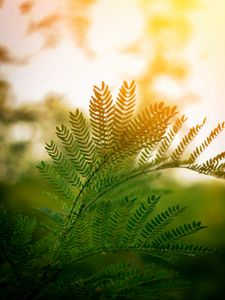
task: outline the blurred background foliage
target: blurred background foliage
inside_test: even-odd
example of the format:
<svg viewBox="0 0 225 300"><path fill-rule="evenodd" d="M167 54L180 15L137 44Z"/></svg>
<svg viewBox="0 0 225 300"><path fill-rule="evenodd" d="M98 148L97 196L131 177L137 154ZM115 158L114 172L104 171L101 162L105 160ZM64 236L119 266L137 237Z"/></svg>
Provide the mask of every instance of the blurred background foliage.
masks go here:
<svg viewBox="0 0 225 300"><path fill-rule="evenodd" d="M33 211L32 207L55 206L43 196L42 191L46 189L46 185L34 166L42 159L48 159L44 149L44 143L54 138L54 129L56 125L67 122L68 110L74 110L66 96L50 91L44 98L35 102L31 101L23 104L18 103L13 87L0 68L0 198L3 205L12 209L18 209L27 214L40 218L44 218L37 213ZM179 104L179 108L182 109L198 100L198 96L192 91L188 91L179 99L169 94L163 84L165 78L177 84L183 84L191 75L185 55L185 48L190 40L193 30L190 18L191 13L199 8L200 0L139 0L138 4L141 9L144 21L143 34L134 42L118 50L122 55L134 57L144 55L147 62L143 72L135 78L137 83L140 108L149 104L152 99L164 99L168 102ZM210 227L192 238L225 249L224 231L225 227L225 182L218 180L200 181L187 183L175 179L170 172L166 172L159 180L161 186L172 189L173 193L164 196L162 203L166 207L172 203L179 202L189 207L184 218L188 219L192 218L201 220ZM51 12L38 20L30 20L27 32L30 36L38 32L43 36L43 48L56 47L64 34L68 34L74 41L76 47L80 48L82 52L90 58L96 54L88 41L88 33L92 25L92 21L88 10L98 2L94 0L68 0L65 9L57 12ZM222 299L225 265L225 250L207 260L180 263L185 266L185 275L191 277L195 283L192 294L187 296L187 299ZM28 62L30 57L22 57L13 53L4 45L0 44L0 64L22 66ZM22 16L29 16L37 1L21 1L19 8ZM4 2L0 1L0 10ZM64 32L61 26L62 22L64 27Z"/></svg>
<svg viewBox="0 0 225 300"><path fill-rule="evenodd" d="M50 139L54 132L55 123L56 124L64 122L68 112L69 107L66 103L62 96L52 93L48 95L41 101L35 104L30 104L16 105L15 95L14 95L10 85L7 81L1 79L0 84L0 139L1 143L0 166L0 180L2 183L11 185L26 177L34 176L34 164L44 155L43 148L44 142L49 139Z"/></svg>

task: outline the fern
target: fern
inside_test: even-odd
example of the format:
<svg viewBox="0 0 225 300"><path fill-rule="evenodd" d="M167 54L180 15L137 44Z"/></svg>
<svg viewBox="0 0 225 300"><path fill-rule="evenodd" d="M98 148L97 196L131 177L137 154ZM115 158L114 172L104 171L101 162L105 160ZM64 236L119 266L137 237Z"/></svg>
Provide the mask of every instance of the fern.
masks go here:
<svg viewBox="0 0 225 300"><path fill-rule="evenodd" d="M172 222L173 222L175 217L184 211L185 208L180 208L178 204L177 206L170 207L165 211L159 214L144 226L143 227L140 233L140 236L138 242L142 244L145 243L156 236L167 226Z"/></svg>
<svg viewBox="0 0 225 300"><path fill-rule="evenodd" d="M94 95L90 101L90 118L93 131L93 139L101 155L107 148L111 147L112 129L113 103L112 97L108 87L103 81L101 88L94 86Z"/></svg>
<svg viewBox="0 0 225 300"><path fill-rule="evenodd" d="M207 138L202 142L200 146L197 146L193 152L190 155L188 159L189 164L190 163L194 163L196 160L201 154L213 141L222 131L225 127L225 123L224 122L221 124L219 123L217 127L211 131L211 132Z"/></svg>
<svg viewBox="0 0 225 300"><path fill-rule="evenodd" d="M51 141L50 144L46 144L46 147L45 147L49 155L52 159L55 164L55 168L59 171L62 176L67 182L76 187L79 189L82 185L82 180L75 170L74 169L74 168L70 161L59 151L57 147L54 143L55 142Z"/></svg>
<svg viewBox="0 0 225 300"><path fill-rule="evenodd" d="M85 118L83 114L78 110L80 109L76 109L75 113L70 112L70 122L72 126L72 131L79 146L80 151L84 158L84 164L86 163L90 164L91 169L94 165L95 165L98 159L96 152L95 146L93 140L91 139L91 135L89 127Z"/></svg>
<svg viewBox="0 0 225 300"><path fill-rule="evenodd" d="M202 123L197 125L189 130L188 134L183 137L180 143L176 148L171 155L172 160L176 161L180 159L181 155L182 155L186 148L198 134L200 130L201 130L204 125L206 121L206 118L205 118Z"/></svg>
<svg viewBox="0 0 225 300"><path fill-rule="evenodd" d="M109 218L111 210L110 207L111 203L109 201L107 202L102 202L98 205L96 209L96 213L94 217L94 219L91 226L92 230L92 237L94 248L97 249L100 247L104 248L107 247L108 234Z"/></svg>
<svg viewBox="0 0 225 300"><path fill-rule="evenodd" d="M177 227L171 230L164 233L163 233L152 241L151 244L156 247L161 247L162 245L170 243L170 242L178 239L185 236L202 229L205 228L205 227L201 225L201 222L197 222L193 221L193 223L183 224L185 225L180 225Z"/></svg>
<svg viewBox="0 0 225 300"><path fill-rule="evenodd" d="M60 127L56 127L56 132L57 136L61 139L63 147L64 147L71 162L74 166L74 169L82 175L87 177L90 171L90 165L86 163L85 157L81 150L77 141L73 134L65 125L61 125L61 129Z"/></svg>
<svg viewBox="0 0 225 300"><path fill-rule="evenodd" d="M114 143L118 146L118 144L121 140L122 137L125 132L127 127L132 119L134 112L136 102L135 87L136 89L135 84L133 80L130 84L130 86L125 80L122 86L119 91L116 103L115 102L114 113L113 132L113 139Z"/></svg>
<svg viewBox="0 0 225 300"><path fill-rule="evenodd" d="M140 228L142 228L145 223L146 220L154 209L160 197L155 197L153 194L153 196L147 199L147 201L141 203L137 208L133 214L128 219L127 223L125 227L125 231L123 237L123 242L126 244L132 243L136 241L136 238L139 232Z"/></svg>
<svg viewBox="0 0 225 300"><path fill-rule="evenodd" d="M38 167L40 171L49 182L58 190L65 199L66 200L68 200L72 202L74 199L74 195L75 191L71 185L65 180L63 176L60 175L59 171L58 171L52 166L43 162L41 162L41 163Z"/></svg>
<svg viewBox="0 0 225 300"><path fill-rule="evenodd" d="M157 148L155 154L154 152L154 157L155 157L151 163L156 165L164 161L168 158L165 155L178 133L181 129L183 124L187 119L184 115L182 117L177 119L173 125L171 123L171 128L170 128L168 133L166 134L164 139L162 139L162 140ZM143 165L148 159L149 154L148 151L147 151L143 153L141 158L140 159L140 165Z"/></svg>
<svg viewBox="0 0 225 300"><path fill-rule="evenodd" d="M185 208L175 205L160 212L161 195L167 192L153 187L153 181L158 178L158 171L169 168L185 168L216 177L225 178L225 151L200 164L197 160L205 150L222 131L225 123L220 123L198 147L185 160L184 153L207 120L192 128L182 138L177 147L173 146L174 141L186 120L185 116L178 117L176 106L166 106L163 102L152 104L139 113L135 113L136 97L134 80L129 84L125 80L114 103L108 86L103 82L100 87L94 86L94 95L90 101L90 122L79 109L70 113L69 120L71 127L63 124L55 129L59 142L51 141L45 145L52 162L41 162L38 168L55 190L55 194L46 192L46 196L58 207L57 211L50 208L34 208L37 212L43 214L53 221L50 225L37 223L45 229L45 235L37 240L31 239L37 221L2 209L0 226L1 236L1 251L2 257L10 269L7 276L3 276L3 281L9 288L3 297L13 299L62 299L66 297L80 299L146 299L166 299L188 287L190 283L183 279L173 268L177 258L181 256L195 256L214 253L215 249L207 246L186 242L185 237L205 228L200 221L190 221L184 224L177 224L176 218L184 212ZM101 259L113 257L110 263L99 263ZM92 265L97 257L97 266Z"/></svg>

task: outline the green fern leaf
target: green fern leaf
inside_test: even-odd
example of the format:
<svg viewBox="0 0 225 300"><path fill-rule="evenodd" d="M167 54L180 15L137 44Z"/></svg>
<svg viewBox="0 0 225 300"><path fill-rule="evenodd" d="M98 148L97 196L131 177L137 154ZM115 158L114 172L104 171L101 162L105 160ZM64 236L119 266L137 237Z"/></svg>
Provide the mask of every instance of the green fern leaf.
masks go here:
<svg viewBox="0 0 225 300"><path fill-rule="evenodd" d="M100 247L104 248L107 244L108 236L108 226L109 218L111 210L111 204L108 200L107 202L101 202L97 205L96 210L96 215L95 215L91 226L92 230L92 241L93 243L97 248Z"/></svg>
<svg viewBox="0 0 225 300"><path fill-rule="evenodd" d="M125 231L122 237L122 240L124 244L128 244L133 243L135 244L137 236L140 230L145 223L147 219L152 212L155 208L160 198L160 196L157 197L154 195L150 197L145 202L141 202L139 206L128 219L126 224L125 225Z"/></svg>
<svg viewBox="0 0 225 300"><path fill-rule="evenodd" d="M89 176L90 172L90 165L86 162L85 157L81 151L78 143L75 138L73 134L65 125L61 125L61 129L60 127L56 127L56 133L62 142L62 144L67 153L68 156L76 171L80 172L80 174L86 177Z"/></svg>
<svg viewBox="0 0 225 300"><path fill-rule="evenodd" d="M212 247L196 244L187 243L179 241L174 244L164 245L159 249L162 251L166 251L167 253L169 252L173 255L183 255L194 256L206 254L211 254L217 252L217 249L216 249Z"/></svg>
<svg viewBox="0 0 225 300"><path fill-rule="evenodd" d="M121 228L123 228L127 221L127 219L130 215L132 209L137 198L132 198L124 197L120 202L118 207L111 213L108 226L108 238L110 243L116 245L121 242Z"/></svg>
<svg viewBox="0 0 225 300"><path fill-rule="evenodd" d="M92 139L90 129L84 116L79 110L78 108L74 113L70 112L70 122L72 126L72 131L79 146L79 148L85 159L88 164L90 164L91 168L94 167L98 160L96 149Z"/></svg>
<svg viewBox="0 0 225 300"><path fill-rule="evenodd" d="M73 202L77 193L77 190L73 189L72 188L70 184L61 176L59 172L57 172L55 168L52 166L47 164L42 161L37 167L43 175L49 182L49 183L53 185L56 189L65 199Z"/></svg>
<svg viewBox="0 0 225 300"><path fill-rule="evenodd" d="M70 160L69 160L64 156L62 152L59 151L57 147L52 140L49 145L48 143L45 148L55 164L55 168L60 172L60 175L64 177L67 182L73 186L77 187L79 190L82 186L82 179L79 175L74 169L74 167Z"/></svg>
<svg viewBox="0 0 225 300"><path fill-rule="evenodd" d="M183 224L185 225L180 225L177 227L164 233L163 233L155 238L151 243L152 246L155 247L160 247L163 245L170 243L187 235L189 235L193 233L202 229L206 228L206 226L202 226L201 223L202 222L197 222L193 221L193 223Z"/></svg>
<svg viewBox="0 0 225 300"><path fill-rule="evenodd" d="M139 238L138 241L138 245L142 245L146 243L153 238L157 237L162 231L162 230L172 222L173 222L175 217L182 213L185 209L185 207L180 208L180 207L181 206L177 205L176 206L170 207L162 213L158 214L144 226L140 232Z"/></svg>

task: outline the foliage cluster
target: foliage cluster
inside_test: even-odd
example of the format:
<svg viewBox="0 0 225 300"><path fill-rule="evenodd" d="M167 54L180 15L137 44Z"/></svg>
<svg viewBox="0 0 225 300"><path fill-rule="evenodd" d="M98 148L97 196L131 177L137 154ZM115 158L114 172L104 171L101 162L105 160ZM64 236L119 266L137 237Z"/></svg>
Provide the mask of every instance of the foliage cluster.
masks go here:
<svg viewBox="0 0 225 300"><path fill-rule="evenodd" d="M189 242L185 237L204 228L200 221L192 221L182 224L176 224L176 217L186 209L178 204L161 211L159 205L162 194L167 191L154 188L152 183L158 176L157 171L168 168L185 168L209 175L225 178L224 152L202 163L198 163L199 156L225 127L224 123L219 124L200 145L185 158L184 152L205 124L205 120L190 129L180 140L179 144L173 147L173 142L186 120L185 116L177 117L177 110L175 106L167 106L162 102L151 105L138 114L135 113L136 98L134 82L124 82L115 102L107 85L103 81L101 87L94 86L94 94L90 101L90 122L79 109L69 115L70 126L62 124L56 127L56 134L60 141L60 145L52 141L46 144L46 149L53 162L41 162L38 167L43 175L55 189L57 193L45 192L47 197L58 204L58 211L47 208L35 208L40 212L46 215L52 220L52 224L42 224L33 219L2 209L1 214L1 254L5 262L2 274L3 297L13 299L42 299L72 297L79 299L174 299L180 295L180 290L190 287L190 283L180 277L174 265L178 256L194 256L213 253L216 249ZM88 264L90 258L98 258L110 256L114 256L114 262L97 269L79 268L79 264ZM47 231L42 238L33 239L34 229L41 227ZM143 257L148 257L144 262Z"/></svg>

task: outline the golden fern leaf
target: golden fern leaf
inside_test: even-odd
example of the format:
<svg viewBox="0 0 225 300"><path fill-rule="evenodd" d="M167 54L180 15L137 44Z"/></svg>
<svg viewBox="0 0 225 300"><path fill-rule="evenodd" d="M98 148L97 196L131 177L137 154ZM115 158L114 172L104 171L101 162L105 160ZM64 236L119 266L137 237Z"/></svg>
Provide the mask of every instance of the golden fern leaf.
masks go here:
<svg viewBox="0 0 225 300"><path fill-rule="evenodd" d="M217 127L213 129L209 135L201 144L201 145L196 147L194 151L192 152L187 160L190 164L194 162L204 151L213 141L223 130L225 127L225 122L221 123L219 123Z"/></svg>
<svg viewBox="0 0 225 300"><path fill-rule="evenodd" d="M141 150L140 157L138 158L138 162L139 166L143 166L148 162L152 155L152 152L154 148L157 143L158 142L155 142Z"/></svg>
<svg viewBox="0 0 225 300"><path fill-rule="evenodd" d="M169 106L164 106L163 102L159 103L155 103L154 105L151 105L143 111L135 118L131 121L122 139L120 144L123 149L129 147L135 149L141 149L153 143L160 141L163 137L169 124L171 119L176 113L176 106L171 107Z"/></svg>
<svg viewBox="0 0 225 300"><path fill-rule="evenodd" d="M186 116L182 115L181 117L176 120L174 125L172 125L172 128L167 132L165 136L162 140L157 148L155 153L154 154L154 158L151 163L154 165L158 164L167 159L165 156L169 148L170 147L179 131L182 127L183 123L187 120ZM143 165L148 159L151 152L147 150L148 151L143 152L142 156L140 158L141 165Z"/></svg>
<svg viewBox="0 0 225 300"><path fill-rule="evenodd" d="M188 134L184 136L179 144L175 149L171 155L171 159L174 161L178 161L184 152L187 147L193 140L198 134L200 130L201 130L204 125L206 121L206 119L205 117L203 121L201 124L197 124L196 126L191 128L188 133Z"/></svg>
<svg viewBox="0 0 225 300"><path fill-rule="evenodd" d="M194 164L190 165L190 169L191 169L200 173L204 174L209 175L220 178L225 179L225 152L223 152L205 161L204 163L200 164Z"/></svg>
<svg viewBox="0 0 225 300"><path fill-rule="evenodd" d="M214 157L212 159L213 163L217 163L223 160L225 160L225 151L223 152L222 152Z"/></svg>
<svg viewBox="0 0 225 300"><path fill-rule="evenodd" d="M90 118L92 130L93 139L97 147L97 150L102 154L105 150L110 148L112 143L112 129L113 107L114 109L112 97L108 87L103 81L101 88L94 86L93 90L95 95L91 97L89 108Z"/></svg>
<svg viewBox="0 0 225 300"><path fill-rule="evenodd" d="M116 103L115 104L114 110L113 129L113 141L116 145L117 144L127 127L132 118L133 115L136 102L136 98L135 89L136 87L134 81L131 82L129 86L125 80L119 91Z"/></svg>

